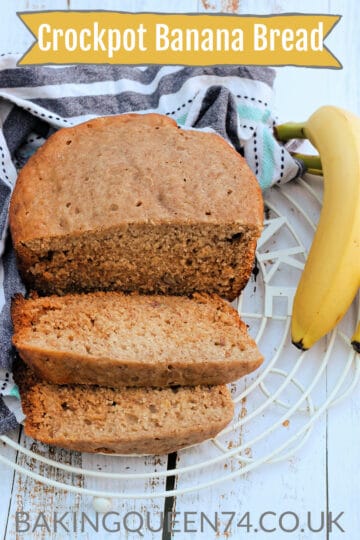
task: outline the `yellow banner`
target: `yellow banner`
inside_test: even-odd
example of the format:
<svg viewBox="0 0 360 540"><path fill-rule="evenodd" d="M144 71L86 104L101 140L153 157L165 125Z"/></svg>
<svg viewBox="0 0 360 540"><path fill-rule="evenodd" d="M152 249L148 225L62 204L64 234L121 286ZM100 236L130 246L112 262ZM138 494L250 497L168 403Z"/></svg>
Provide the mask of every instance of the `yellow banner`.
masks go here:
<svg viewBox="0 0 360 540"><path fill-rule="evenodd" d="M131 13L100 11L49 11L45 12L25 12L17 14L37 39L19 62L20 65L45 64L119 64L142 65L148 64L187 65L229 65L233 64L282 66L288 65L316 67L341 68L340 62L324 45L325 38L340 19L338 15L288 14L269 16L250 16L226 15Z"/></svg>

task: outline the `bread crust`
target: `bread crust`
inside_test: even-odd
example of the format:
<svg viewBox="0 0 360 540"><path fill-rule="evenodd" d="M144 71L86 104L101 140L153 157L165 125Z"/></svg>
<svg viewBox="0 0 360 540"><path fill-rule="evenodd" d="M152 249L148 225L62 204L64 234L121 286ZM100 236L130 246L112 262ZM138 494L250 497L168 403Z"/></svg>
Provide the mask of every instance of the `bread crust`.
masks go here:
<svg viewBox="0 0 360 540"><path fill-rule="evenodd" d="M84 139L90 128L92 132L100 131L99 145L101 141L101 131L107 128L135 123L141 128L155 128L167 127L178 132L178 127L175 121L166 116L154 113L144 115L134 113L114 116L96 118L73 127L63 128L54 133L30 158L19 174L17 180L10 204L9 215L10 227L14 244L17 250L19 245L35 238L50 236L56 236L55 230L51 230L55 217L51 214L45 215L40 211L29 220L26 215L35 198L42 194L38 192L38 180L44 181L46 186L47 179L41 177L41 173L52 172L54 165L54 161L59 160L61 166L66 159L72 159L64 155L64 148L71 139ZM246 189L251 193L251 205L246 204L236 209L243 215L234 216L234 221L243 217L256 228L262 229L263 217L263 201L260 187L252 172L241 155L221 137L215 133L192 131L186 132L180 131L191 137L191 144L202 143L206 141L207 146L221 146L227 156L232 156L236 160L245 180ZM229 214L232 210L226 208L218 208L217 218L222 217L225 221L229 221ZM197 221L199 217L198 211L194 208L194 213L187 216L187 221L191 222L192 217ZM201 218L205 221L212 222L211 216ZM194 165L206 167L206 163ZM160 214L159 223L164 219ZM58 227L57 232L64 234ZM74 167L73 161L69 164ZM157 217L152 215L151 220Z"/></svg>

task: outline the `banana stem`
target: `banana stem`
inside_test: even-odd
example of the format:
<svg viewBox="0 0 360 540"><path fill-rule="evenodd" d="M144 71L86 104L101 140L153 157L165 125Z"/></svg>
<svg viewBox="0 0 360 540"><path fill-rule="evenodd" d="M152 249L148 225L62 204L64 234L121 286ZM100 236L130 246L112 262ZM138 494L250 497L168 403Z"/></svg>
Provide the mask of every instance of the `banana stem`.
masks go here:
<svg viewBox="0 0 360 540"><path fill-rule="evenodd" d="M301 123L289 122L290 123L285 123L274 127L274 133L277 140L285 142L292 139L302 139L306 138L305 129L305 123Z"/></svg>
<svg viewBox="0 0 360 540"><path fill-rule="evenodd" d="M304 171L309 174L319 176L323 176L323 171L319 169L315 169L309 168Z"/></svg>
<svg viewBox="0 0 360 540"><path fill-rule="evenodd" d="M274 134L277 140L284 142L293 139L306 139L305 124L301 123L289 122L274 127ZM316 156L303 154L293 152L295 153L290 153L293 157L302 161L305 167L307 172L312 175L323 176L322 166L320 156Z"/></svg>
<svg viewBox="0 0 360 540"><path fill-rule="evenodd" d="M310 155L293 152L291 152L291 155L296 159L297 159L301 160L304 164L307 170L311 169L322 170L322 166L320 156L316 155Z"/></svg>

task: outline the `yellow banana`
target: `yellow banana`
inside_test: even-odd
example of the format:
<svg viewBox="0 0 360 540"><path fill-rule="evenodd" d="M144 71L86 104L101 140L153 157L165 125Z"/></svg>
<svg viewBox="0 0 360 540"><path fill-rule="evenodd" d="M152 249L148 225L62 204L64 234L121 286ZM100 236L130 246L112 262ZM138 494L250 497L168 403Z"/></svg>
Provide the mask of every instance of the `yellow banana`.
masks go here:
<svg viewBox="0 0 360 540"><path fill-rule="evenodd" d="M315 235L294 299L292 318L292 341L297 347L306 350L336 326L346 312L355 297L360 284L360 119L353 114L334 106L324 106L319 109L303 124L285 124L276 128L279 140L286 140L290 138L308 138L320 154L324 180L323 206Z"/></svg>
<svg viewBox="0 0 360 540"><path fill-rule="evenodd" d="M357 325L357 327L353 336L352 335L351 343L354 349L357 353L360 353L360 320Z"/></svg>

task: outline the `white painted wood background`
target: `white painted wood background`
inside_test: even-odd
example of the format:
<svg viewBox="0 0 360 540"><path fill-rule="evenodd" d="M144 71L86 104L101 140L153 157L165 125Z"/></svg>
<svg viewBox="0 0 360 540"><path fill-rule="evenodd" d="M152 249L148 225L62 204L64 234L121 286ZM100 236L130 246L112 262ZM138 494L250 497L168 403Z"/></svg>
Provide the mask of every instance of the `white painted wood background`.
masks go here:
<svg viewBox="0 0 360 540"><path fill-rule="evenodd" d="M323 533L254 533L248 534L236 532L222 536L236 539L254 537L260 540L290 538L298 539L322 538L357 540L360 536L360 513L359 509L360 481L360 387L349 398L320 419L311 438L303 449L294 457L284 462L265 466L235 481L221 484L211 489L176 498L176 512L199 510L210 512L235 511L240 514L248 510L255 516L268 510L281 513L290 509L302 516L306 511L318 512L329 509L335 513L346 512L342 521L347 533L335 532L328 537ZM170 12L219 11L236 11L240 13L256 13L307 12L340 14L344 17L328 40L330 47L343 64L343 71L338 71L289 67L278 69L276 85L277 107L280 120L299 120L307 118L316 107L326 103L341 105L360 114L360 33L358 29L360 18L360 3L356 0L315 0L311 2L294 0L184 0L180 2L173 0L0 0L0 52L24 52L31 42L31 37L15 15L15 11L54 9L109 9L129 11L166 11ZM14 512L24 510L33 515L37 512L91 511L91 499L47 488L0 465L0 538L11 540L18 538L65 538L64 534L43 533L15 535ZM164 500L115 502L112 509L122 513L133 510L158 512L163 510ZM72 538L140 538L137 533L129 534L122 532L121 536L111 533L71 535ZM136 472L153 471L154 459L146 458L141 468L129 459L129 466ZM210 539L209 533L173 534L176 539ZM0 450L15 461L16 453L7 447ZM144 537L148 540L161 538L161 534L147 532ZM156 463L158 469L166 468L166 459ZM67 459L68 454L58 451L57 459ZM126 492L126 484L119 487ZM153 489L149 482L148 491ZM17 440L16 432L12 437Z"/></svg>

